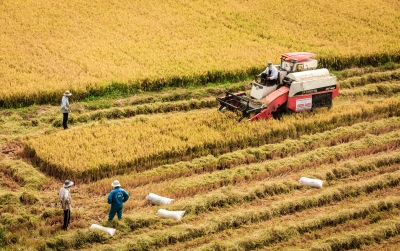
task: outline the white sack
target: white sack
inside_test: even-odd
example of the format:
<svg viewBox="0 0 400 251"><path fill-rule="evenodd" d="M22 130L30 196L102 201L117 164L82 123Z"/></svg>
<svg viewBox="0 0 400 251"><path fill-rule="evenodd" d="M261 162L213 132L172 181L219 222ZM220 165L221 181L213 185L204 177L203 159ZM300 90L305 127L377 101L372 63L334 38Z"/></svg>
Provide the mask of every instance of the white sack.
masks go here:
<svg viewBox="0 0 400 251"><path fill-rule="evenodd" d="M146 200L150 201L150 203L158 205L164 205L172 203L175 200L169 198L160 196L153 193L148 193L150 194L146 196Z"/></svg>
<svg viewBox="0 0 400 251"><path fill-rule="evenodd" d="M106 227L104 227L96 224L92 224L90 227L90 229L99 229L104 231L108 233L112 236L115 234L116 230L117 229Z"/></svg>
<svg viewBox="0 0 400 251"><path fill-rule="evenodd" d="M166 218L171 218L176 220L180 220L183 216L185 213L185 211L169 211L164 209L160 209L157 211L157 215L161 215L159 216Z"/></svg>
<svg viewBox="0 0 400 251"><path fill-rule="evenodd" d="M297 181L301 184L307 185L313 187L322 188L322 185L323 181L318 179L313 179L305 177L301 177L299 181Z"/></svg>

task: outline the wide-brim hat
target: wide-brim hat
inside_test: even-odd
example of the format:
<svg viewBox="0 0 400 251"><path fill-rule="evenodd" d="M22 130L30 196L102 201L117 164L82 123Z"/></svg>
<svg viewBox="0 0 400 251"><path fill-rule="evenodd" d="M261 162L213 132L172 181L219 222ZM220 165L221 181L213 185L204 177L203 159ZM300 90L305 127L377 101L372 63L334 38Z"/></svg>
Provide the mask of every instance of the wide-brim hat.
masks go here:
<svg viewBox="0 0 400 251"><path fill-rule="evenodd" d="M64 96L68 96L66 97L72 96L72 92L71 94L69 90L66 90L64 94Z"/></svg>
<svg viewBox="0 0 400 251"><path fill-rule="evenodd" d="M70 181L71 180L66 180L64 183L63 187L66 188L70 187L70 186L74 185L74 182Z"/></svg>
<svg viewBox="0 0 400 251"><path fill-rule="evenodd" d="M114 180L111 185L113 186L111 187L116 187L121 186L120 182L118 180Z"/></svg>

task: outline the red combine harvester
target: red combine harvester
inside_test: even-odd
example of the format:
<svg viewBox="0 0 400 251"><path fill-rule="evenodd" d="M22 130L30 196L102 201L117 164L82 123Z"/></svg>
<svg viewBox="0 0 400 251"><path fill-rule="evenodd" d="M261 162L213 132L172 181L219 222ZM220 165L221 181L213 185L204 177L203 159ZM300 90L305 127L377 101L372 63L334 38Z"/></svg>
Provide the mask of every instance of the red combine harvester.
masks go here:
<svg viewBox="0 0 400 251"><path fill-rule="evenodd" d="M292 111L297 112L309 110L320 107L332 107L332 100L338 96L339 88L337 85L335 76L329 73L328 69L317 69L317 60L312 58L317 55L309 52L294 52L282 54L280 65L275 66L278 71L278 77L275 84L267 86L257 81L257 75L255 81L251 83L252 87L250 97L245 94L245 92L233 93L226 91L226 96L217 98L220 105L219 111L223 112L228 110L241 112L240 122L243 118L247 118L251 121L262 119L267 119L279 117L282 113Z"/></svg>

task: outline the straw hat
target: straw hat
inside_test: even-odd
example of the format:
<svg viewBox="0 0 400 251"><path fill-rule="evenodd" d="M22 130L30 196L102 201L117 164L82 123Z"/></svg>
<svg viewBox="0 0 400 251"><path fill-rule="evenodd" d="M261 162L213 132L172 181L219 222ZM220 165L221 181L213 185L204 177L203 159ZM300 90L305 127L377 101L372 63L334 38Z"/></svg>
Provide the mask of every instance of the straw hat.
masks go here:
<svg viewBox="0 0 400 251"><path fill-rule="evenodd" d="M64 94L64 96L68 96L66 97L72 96L72 92L71 94L69 90L66 90Z"/></svg>
<svg viewBox="0 0 400 251"><path fill-rule="evenodd" d="M117 187L121 186L120 182L118 180L114 180L111 185L115 188L116 187Z"/></svg>
<svg viewBox="0 0 400 251"><path fill-rule="evenodd" d="M63 187L66 188L67 188L73 185L75 183L69 180L66 180L64 183Z"/></svg>

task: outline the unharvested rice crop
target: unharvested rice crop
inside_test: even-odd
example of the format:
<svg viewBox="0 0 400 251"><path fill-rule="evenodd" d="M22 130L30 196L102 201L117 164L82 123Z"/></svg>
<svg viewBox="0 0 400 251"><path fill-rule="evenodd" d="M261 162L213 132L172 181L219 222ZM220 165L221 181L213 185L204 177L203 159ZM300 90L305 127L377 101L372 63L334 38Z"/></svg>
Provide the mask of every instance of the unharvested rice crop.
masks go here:
<svg viewBox="0 0 400 251"><path fill-rule="evenodd" d="M56 3L49 1L2 0L0 4L0 26L3 31L0 35L0 81L2 85L0 92L0 106L13 106L40 103L58 102L59 96L66 88L74 92L76 100L93 95L101 95L115 91L131 92L138 88L145 89L158 89L164 86L178 86L211 82L219 80L244 78L262 69L267 61L278 63L280 54L291 51L312 51L319 55L322 65L335 68L342 68L357 65L380 64L400 58L398 19L399 2L394 0L340 1L329 2L320 0L305 4L301 1L271 1L267 4L256 0L245 1L223 0L201 2L195 1L153 1L103 0L87 2L61 0Z"/></svg>
<svg viewBox="0 0 400 251"><path fill-rule="evenodd" d="M53 175L63 175L67 174L75 178L96 180L107 175L146 170L160 164L164 164L209 154L219 154L250 146L257 146L267 143L273 143L290 137L294 138L306 133L317 132L342 125L347 125L362 120L382 118L398 113L399 104L397 98L390 98L383 105L369 104L359 101L358 105L346 106L337 106L331 109L329 114L326 114L324 109L316 110L314 114L306 113L290 116L286 120L278 121L260 121L253 123L244 123L238 124L237 120L227 118L216 111L207 111L190 114L158 116L143 121L139 118L135 120L93 127L87 127L80 130L74 130L45 136L27 141L25 145L32 157L36 158L42 169Z"/></svg>

